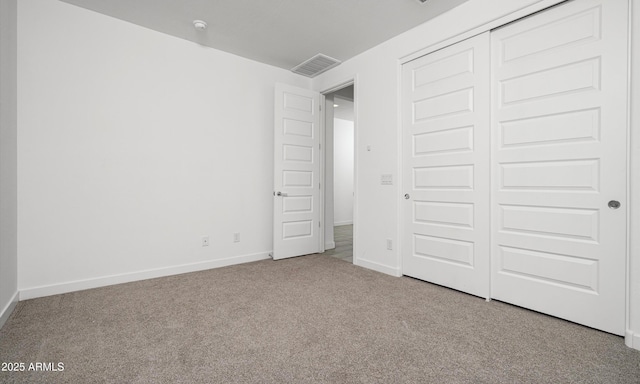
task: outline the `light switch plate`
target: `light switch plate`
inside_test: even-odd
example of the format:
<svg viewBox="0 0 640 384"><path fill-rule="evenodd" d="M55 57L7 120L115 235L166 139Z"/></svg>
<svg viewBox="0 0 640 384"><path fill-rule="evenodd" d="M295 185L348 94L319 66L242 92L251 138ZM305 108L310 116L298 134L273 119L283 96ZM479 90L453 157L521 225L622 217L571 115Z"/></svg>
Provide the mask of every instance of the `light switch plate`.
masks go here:
<svg viewBox="0 0 640 384"><path fill-rule="evenodd" d="M381 185L393 185L393 178L392 174L382 174L381 177Z"/></svg>

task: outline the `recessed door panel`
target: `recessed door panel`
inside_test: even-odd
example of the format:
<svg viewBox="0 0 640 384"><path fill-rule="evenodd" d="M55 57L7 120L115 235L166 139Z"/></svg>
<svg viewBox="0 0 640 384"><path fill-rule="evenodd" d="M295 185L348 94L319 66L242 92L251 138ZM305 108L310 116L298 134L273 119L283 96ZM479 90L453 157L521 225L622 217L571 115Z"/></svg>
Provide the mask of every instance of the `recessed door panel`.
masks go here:
<svg viewBox="0 0 640 384"><path fill-rule="evenodd" d="M524 102L542 98L548 98L564 94L599 90L600 86L600 58L595 58L584 61L572 63L568 63L558 67L542 69L538 72L522 74L520 76L500 81L499 93L503 104L509 104L519 102Z"/></svg>
<svg viewBox="0 0 640 384"><path fill-rule="evenodd" d="M599 188L600 161L596 159L588 159L584 160L551 161L516 163L501 164L501 190L527 190L550 191L574 191L597 192Z"/></svg>
<svg viewBox="0 0 640 384"><path fill-rule="evenodd" d="M313 234L313 225L311 220L304 220L302 221L292 221L283 223L283 229L282 231L283 235L283 239L290 239L306 237L311 237Z"/></svg>
<svg viewBox="0 0 640 384"><path fill-rule="evenodd" d="M554 50L561 50L566 49L573 45L577 45L591 42L600 38L600 18L601 16L600 7L595 7L577 14L558 19L551 23L538 26L531 29L507 38L501 41L502 47L502 64L514 60L525 57L530 58L537 54L552 54Z"/></svg>
<svg viewBox="0 0 640 384"><path fill-rule="evenodd" d="M415 222L420 223L459 227L464 228L474 228L474 205L470 203L428 202L430 201L416 201L414 205L414 218Z"/></svg>
<svg viewBox="0 0 640 384"><path fill-rule="evenodd" d="M500 263L498 267L501 273L514 275L522 279L534 280L542 284L554 286L559 286L563 288L584 291L591 294L597 294L599 277L597 260L530 250L507 247L500 247Z"/></svg>
<svg viewBox="0 0 640 384"><path fill-rule="evenodd" d="M474 247L473 243L452 239L432 237L433 236L415 235L414 240L414 256L421 258L428 259L437 263L455 264L457 266L461 265L467 267L473 267L473 253Z"/></svg>
<svg viewBox="0 0 640 384"><path fill-rule="evenodd" d="M474 165L453 166L418 167L414 168L414 189L456 189L473 190L474 184Z"/></svg>
<svg viewBox="0 0 640 384"><path fill-rule="evenodd" d="M310 121L302 121L293 119L283 118L282 123L283 131L284 135L295 136L300 136L304 137L313 138L314 128L314 123Z"/></svg>
<svg viewBox="0 0 640 384"><path fill-rule="evenodd" d="M297 145L283 145L283 161L295 161L299 162L312 163L314 159L313 148L309 146Z"/></svg>
<svg viewBox="0 0 640 384"><path fill-rule="evenodd" d="M308 188L312 186L313 180L313 171L304 171L284 170L282 178L282 186L286 188L299 188L304 187Z"/></svg>
<svg viewBox="0 0 640 384"><path fill-rule="evenodd" d="M317 103L316 98L313 96L302 95L297 93L285 91L283 95L284 97L284 101L283 106L285 111L298 111L311 114L315 113L314 106Z"/></svg>
<svg viewBox="0 0 640 384"><path fill-rule="evenodd" d="M600 112L598 108L579 111L571 111L542 116L529 117L516 120L501 122L500 143L502 148L520 146L566 144L582 141L598 141L600 136Z"/></svg>
<svg viewBox="0 0 640 384"><path fill-rule="evenodd" d="M424 86L432 86L436 83L446 81L456 76L467 74L473 74L473 50L469 50L455 53L451 56L438 59L434 61L427 61L426 59L424 64L414 69L413 70L413 89L415 90Z"/></svg>
<svg viewBox="0 0 640 384"><path fill-rule="evenodd" d="M414 156L472 151L473 149L473 126L463 127L443 130L441 131L429 132L417 134L413 136L414 148Z"/></svg>
<svg viewBox="0 0 640 384"><path fill-rule="evenodd" d="M473 108L473 88L468 88L449 93L435 96L429 98L418 100L413 103L414 118L414 122L419 122L430 119L444 117L450 115L462 114L471 112Z"/></svg>
<svg viewBox="0 0 640 384"><path fill-rule="evenodd" d="M298 213L312 213L314 205L313 196L287 196L282 198L283 200L283 213L287 214Z"/></svg>
<svg viewBox="0 0 640 384"><path fill-rule="evenodd" d="M599 237L599 211L594 209L564 208L556 208L536 206L509 206L501 205L500 232L516 232L533 236L548 236L565 238L571 240L579 240L597 242Z"/></svg>

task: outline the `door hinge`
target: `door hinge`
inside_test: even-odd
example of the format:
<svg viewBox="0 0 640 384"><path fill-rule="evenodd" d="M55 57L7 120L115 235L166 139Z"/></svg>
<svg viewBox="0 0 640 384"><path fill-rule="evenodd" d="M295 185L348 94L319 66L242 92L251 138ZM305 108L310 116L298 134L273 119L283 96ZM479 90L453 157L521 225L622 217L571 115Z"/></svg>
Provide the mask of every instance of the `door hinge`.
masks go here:
<svg viewBox="0 0 640 384"><path fill-rule="evenodd" d="M319 191L321 188L321 183L319 183Z"/></svg>
<svg viewBox="0 0 640 384"><path fill-rule="evenodd" d="M321 227L321 223L319 220L318 225L319 229Z"/></svg>
<svg viewBox="0 0 640 384"><path fill-rule="evenodd" d="M319 150L321 150L321 144L319 144Z"/></svg>

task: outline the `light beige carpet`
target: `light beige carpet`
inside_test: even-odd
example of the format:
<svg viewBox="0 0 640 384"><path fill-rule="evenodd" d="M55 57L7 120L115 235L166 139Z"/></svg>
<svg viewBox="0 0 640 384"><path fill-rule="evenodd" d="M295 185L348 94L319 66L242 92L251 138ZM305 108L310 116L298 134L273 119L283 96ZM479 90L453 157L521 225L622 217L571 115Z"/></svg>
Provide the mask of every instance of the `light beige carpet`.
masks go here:
<svg viewBox="0 0 640 384"><path fill-rule="evenodd" d="M495 301L488 303L482 299L408 278L396 278L367 270L328 256L316 255L278 261L264 261L20 302L5 326L0 331L0 362L63 362L63 372L0 372L1 383L397 383L640 383L640 352L627 348L619 337Z"/></svg>

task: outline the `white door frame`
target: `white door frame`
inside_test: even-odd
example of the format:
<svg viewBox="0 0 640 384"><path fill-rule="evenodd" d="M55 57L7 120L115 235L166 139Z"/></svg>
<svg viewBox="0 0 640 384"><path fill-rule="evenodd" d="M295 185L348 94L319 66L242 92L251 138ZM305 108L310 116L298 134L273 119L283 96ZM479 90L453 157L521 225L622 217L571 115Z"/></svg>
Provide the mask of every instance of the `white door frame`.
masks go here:
<svg viewBox="0 0 640 384"><path fill-rule="evenodd" d="M629 6L629 67L628 74L629 78L628 117L627 129L628 135L628 151L627 184L629 189L628 194L627 215L628 219L627 232L626 312L626 324L625 345L640 351L640 108L631 108L640 102L640 38L633 38L640 36L640 5L633 0L628 0ZM485 24L440 41L424 48L399 58L397 65L397 75L399 79L404 64L415 59L483 32L500 27L514 21L566 1L567 0L540 0L540 1L516 11L508 15L497 18ZM397 130L400 143L398 147L398 185L403 185L402 174L402 156L401 145L402 131L401 116L398 116ZM404 229L401 221L402 213L399 209L398 214L398 239ZM402 246L399 241L398 248L398 267L401 272ZM400 191L397 198L399 207L402 202L402 196L404 192ZM397 104L399 111L400 97Z"/></svg>
<svg viewBox="0 0 640 384"><path fill-rule="evenodd" d="M629 71L628 76L630 77L628 101L628 152L629 156L628 165L628 196L627 215L628 219L627 232L627 307L627 319L625 341L626 345L640 351L640 217L640 108L636 107L640 104L640 4L633 0L629 0L630 16L630 37Z"/></svg>
<svg viewBox="0 0 640 384"><path fill-rule="evenodd" d="M325 105L325 95L326 95L351 85L354 87L354 181L353 218L352 216L353 228L353 264L357 264L356 250L357 246L356 236L358 203L358 148L357 87L357 76L354 76L337 83L330 87L320 91L321 99L321 105ZM320 140L322 149L321 153L320 168L320 174L323 181L320 194L321 212L322 217L321 222L321 244L320 251L325 252L325 240L324 242L326 220L325 220L326 178L326 150L327 146L326 139L326 111L320 115L321 120L320 125Z"/></svg>

